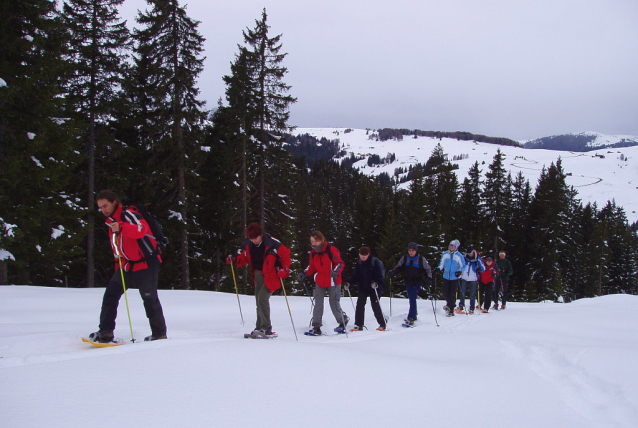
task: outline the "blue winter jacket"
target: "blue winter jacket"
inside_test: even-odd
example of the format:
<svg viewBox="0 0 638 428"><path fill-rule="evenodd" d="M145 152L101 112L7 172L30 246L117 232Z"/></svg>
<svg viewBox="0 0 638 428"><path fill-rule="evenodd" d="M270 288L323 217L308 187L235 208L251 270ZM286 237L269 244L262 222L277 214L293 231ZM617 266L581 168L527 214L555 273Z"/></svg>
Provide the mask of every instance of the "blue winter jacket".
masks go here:
<svg viewBox="0 0 638 428"><path fill-rule="evenodd" d="M458 279L455 274L462 271L464 266L464 259L462 255L457 251L452 252L447 251L442 254L440 263L438 267L440 270L444 270L443 279L454 280Z"/></svg>
<svg viewBox="0 0 638 428"><path fill-rule="evenodd" d="M478 276L479 272L484 271L485 266L481 258L476 251L474 257L470 257L466 254L464 258L464 265L461 277L464 281L473 282L478 281Z"/></svg>

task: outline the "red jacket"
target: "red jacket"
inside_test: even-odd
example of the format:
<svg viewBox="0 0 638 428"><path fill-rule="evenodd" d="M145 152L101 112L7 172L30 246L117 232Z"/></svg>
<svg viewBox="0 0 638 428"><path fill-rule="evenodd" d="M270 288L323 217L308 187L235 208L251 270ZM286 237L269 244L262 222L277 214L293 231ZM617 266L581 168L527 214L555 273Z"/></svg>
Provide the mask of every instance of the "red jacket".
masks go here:
<svg viewBox="0 0 638 428"><path fill-rule="evenodd" d="M262 243L265 247L263 270L264 283L270 292L274 291L281 288L281 280L277 273L278 269L284 269L288 275L291 262L290 250L279 241L268 234L263 233ZM249 239L245 239L242 244L242 251L233 261L239 268L247 264L250 266L252 280L254 286L254 270L251 262L250 249L250 245L254 245Z"/></svg>
<svg viewBox="0 0 638 428"><path fill-rule="evenodd" d="M340 285L342 283L342 279L341 275L344 269L344 263L340 256L339 250L333 246L327 243L325 243L322 249L318 252L313 248L310 254L310 260L309 265L305 272L309 276L315 274L315 280L316 284L323 288L328 288L334 285L333 284L331 274L332 270L338 272L338 275L336 279L336 285Z"/></svg>
<svg viewBox="0 0 638 428"><path fill-rule="evenodd" d="M146 221L140 213L132 207L123 212L123 206L119 204L114 214L106 220L107 225L118 221L120 229L116 236L117 249L114 245L112 230L109 227L109 236L115 259L116 264L115 269L119 269L119 264L118 251L122 260L122 265L125 271L136 271L147 269L148 265L145 260L146 257L157 257L161 263L160 254L152 255L157 249L157 245L155 241L152 237L152 233Z"/></svg>
<svg viewBox="0 0 638 428"><path fill-rule="evenodd" d="M488 266L484 261L485 269L485 270L479 274L479 276L481 283L485 284L489 284L489 283L494 281L496 277L494 274L498 274L498 268L495 262L493 261L491 265Z"/></svg>

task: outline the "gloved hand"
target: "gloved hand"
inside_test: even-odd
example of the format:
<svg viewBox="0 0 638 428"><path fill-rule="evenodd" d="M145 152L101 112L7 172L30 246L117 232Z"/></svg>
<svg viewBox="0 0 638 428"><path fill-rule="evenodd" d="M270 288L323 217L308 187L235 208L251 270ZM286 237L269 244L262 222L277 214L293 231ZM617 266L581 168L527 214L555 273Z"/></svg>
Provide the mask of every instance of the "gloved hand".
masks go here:
<svg viewBox="0 0 638 428"><path fill-rule="evenodd" d="M495 279L499 278L499 273L497 272L493 272L493 276Z"/></svg>
<svg viewBox="0 0 638 428"><path fill-rule="evenodd" d="M377 289L378 287L378 286L377 282L373 282L372 281L371 286L373 289Z"/></svg>
<svg viewBox="0 0 638 428"><path fill-rule="evenodd" d="M226 264L230 265L231 264L236 264L235 262L235 258L234 258L230 255L229 255L226 260Z"/></svg>
<svg viewBox="0 0 638 428"><path fill-rule="evenodd" d="M304 272L306 271L303 271L299 273L297 277L299 281L304 281L307 277L308 275Z"/></svg>
<svg viewBox="0 0 638 428"><path fill-rule="evenodd" d="M458 278L461 276L461 271L457 271L456 273L455 271L455 277Z"/></svg>
<svg viewBox="0 0 638 428"><path fill-rule="evenodd" d="M333 270L332 272L331 270L331 278L337 278L339 274L338 272Z"/></svg>
<svg viewBox="0 0 638 428"><path fill-rule="evenodd" d="M445 273L445 269L440 269L441 273L444 274Z"/></svg>
<svg viewBox="0 0 638 428"><path fill-rule="evenodd" d="M394 270L390 270L387 274L388 278L390 279L394 277L395 275L395 274Z"/></svg>
<svg viewBox="0 0 638 428"><path fill-rule="evenodd" d="M284 269L282 268L277 271L277 273L278 277L284 279L288 277L289 273L289 269Z"/></svg>

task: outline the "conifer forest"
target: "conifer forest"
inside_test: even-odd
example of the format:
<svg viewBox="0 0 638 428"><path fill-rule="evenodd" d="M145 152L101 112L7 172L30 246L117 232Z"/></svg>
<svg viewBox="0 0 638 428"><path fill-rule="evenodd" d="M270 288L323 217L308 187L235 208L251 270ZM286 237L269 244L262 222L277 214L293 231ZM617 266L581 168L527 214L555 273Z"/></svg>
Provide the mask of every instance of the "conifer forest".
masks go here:
<svg viewBox="0 0 638 428"><path fill-rule="evenodd" d="M426 164L410 170L409 190L400 189L398 177L363 175L351 166L354 160L340 153L338 137L324 142L308 135L294 135L289 112L295 102L294 89L286 83L285 39L268 25L267 10L237 31L237 50L230 62L230 74L218 77L225 83L225 93L218 101L200 100L197 82L204 65L203 42L198 25L178 0L149 0L146 11L140 11L132 30L117 13L124 0L2 1L0 44L0 253L0 284L28 284L64 287L104 287L114 272L113 256L104 219L96 206L95 195L102 189L113 189L125 203L147 203L170 241L162 257L160 288L212 290L235 293L235 285L226 258L238 251L247 223L256 222L291 249L294 274L307 267L310 231L319 229L340 252L346 263L345 281L353 270L360 246L365 245L391 270L406 251L408 242L414 241L434 269L452 238L475 246L484 256L504 249L514 268L509 297L515 301L569 300L611 293L637 293L636 262L636 224L630 225L622 207L611 201L604 206L582 203L574 189L567 186L560 160L544 169L537 184L507 173L500 150L489 165L474 165L461 183L444 147L437 145ZM250 275L246 269L234 269L240 294L251 294ZM303 296L306 292L293 273L284 283L289 294ZM384 129L379 135L410 134L418 131ZM404 289L396 278L391 292L397 298ZM441 276L437 270L435 276L435 294L440 294ZM496 138L494 144L517 144L511 140Z"/></svg>

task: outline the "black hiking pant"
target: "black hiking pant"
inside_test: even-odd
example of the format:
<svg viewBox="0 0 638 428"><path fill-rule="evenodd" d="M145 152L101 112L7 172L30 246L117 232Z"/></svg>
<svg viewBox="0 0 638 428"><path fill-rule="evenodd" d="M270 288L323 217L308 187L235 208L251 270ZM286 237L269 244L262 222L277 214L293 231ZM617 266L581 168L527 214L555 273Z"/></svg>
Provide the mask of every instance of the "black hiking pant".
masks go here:
<svg viewBox="0 0 638 428"><path fill-rule="evenodd" d="M147 318L149 319L152 335L157 337L166 335L166 326L162 308L157 292L158 286L159 260L153 259L148 264L149 268L133 272L124 272L124 278L127 289L132 288L138 288L142 298ZM122 283L122 276L118 268L113 275L105 290L101 309L99 330L113 331L115 329L118 305L124 291Z"/></svg>
<svg viewBox="0 0 638 428"><path fill-rule="evenodd" d="M365 316L365 308L367 301L368 297L370 298L371 306L375 317L379 325L384 328L386 327L386 324L380 304L379 300L377 299L376 295L369 296L361 292L359 292L356 305L355 316L355 325L361 328L364 326Z"/></svg>
<svg viewBox="0 0 638 428"><path fill-rule="evenodd" d="M491 306L493 291L494 282L489 282L491 283L485 284L479 281L479 292L482 299L481 302L485 310L489 310Z"/></svg>
<svg viewBox="0 0 638 428"><path fill-rule="evenodd" d="M442 287L443 296L446 301L446 305L448 306L450 311L453 311L456 306L456 293L459 286L459 279L453 280L443 279L443 289Z"/></svg>

